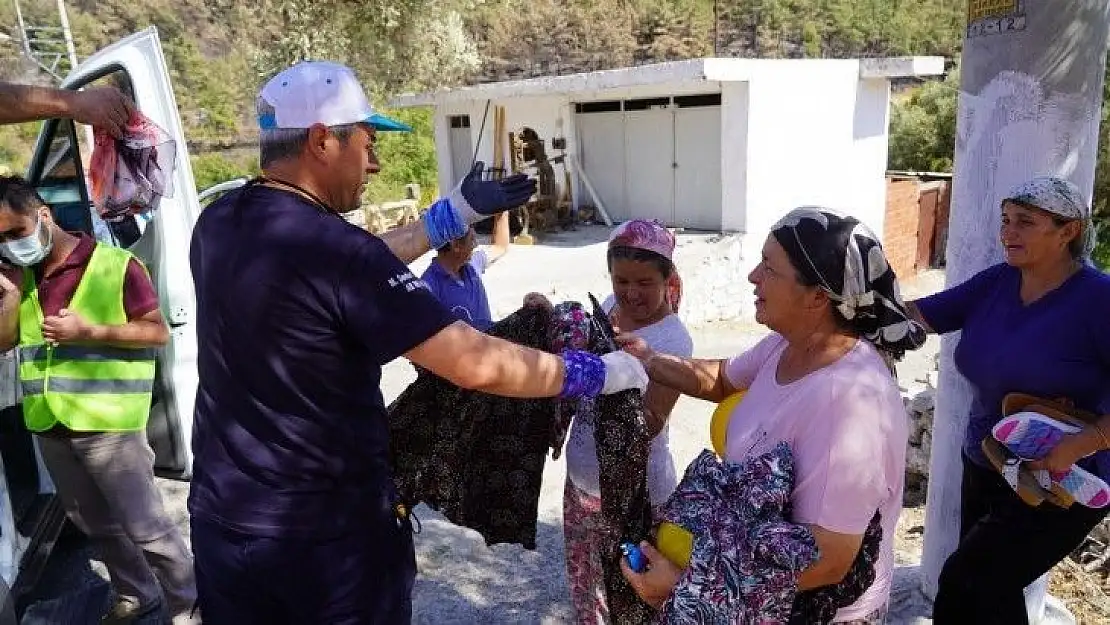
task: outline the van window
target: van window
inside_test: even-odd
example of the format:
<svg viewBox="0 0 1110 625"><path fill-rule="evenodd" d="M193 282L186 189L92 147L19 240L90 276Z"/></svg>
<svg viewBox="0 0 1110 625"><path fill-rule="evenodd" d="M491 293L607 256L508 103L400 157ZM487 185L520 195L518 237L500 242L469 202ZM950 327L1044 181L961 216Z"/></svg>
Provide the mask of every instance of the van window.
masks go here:
<svg viewBox="0 0 1110 625"><path fill-rule="evenodd" d="M56 221L64 230L95 235L98 240L127 247L137 239L126 225L109 227L98 218L90 197L87 182L87 173L93 146L91 128L67 119L55 119L46 123L43 130L49 146L31 164L28 178L36 183L37 190L50 207ZM130 78L124 70L118 69L91 81L87 87L114 86L133 98Z"/></svg>

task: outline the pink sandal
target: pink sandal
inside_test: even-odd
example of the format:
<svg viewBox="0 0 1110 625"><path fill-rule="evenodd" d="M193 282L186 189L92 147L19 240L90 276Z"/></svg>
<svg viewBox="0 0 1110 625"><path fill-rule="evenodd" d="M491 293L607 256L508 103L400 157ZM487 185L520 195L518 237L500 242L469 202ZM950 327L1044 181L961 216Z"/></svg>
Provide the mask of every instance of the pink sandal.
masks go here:
<svg viewBox="0 0 1110 625"><path fill-rule="evenodd" d="M1023 460L1040 460L1066 436L1082 431L1080 427L1053 419L1037 412L1023 411L1006 417L992 428L993 437L1007 447L1010 451ZM1058 484L1084 506L1099 509L1110 504L1110 488L1105 481L1081 467L1073 465L1067 472L1050 474L1045 471L1035 471L1038 482L1047 489L1050 481Z"/></svg>

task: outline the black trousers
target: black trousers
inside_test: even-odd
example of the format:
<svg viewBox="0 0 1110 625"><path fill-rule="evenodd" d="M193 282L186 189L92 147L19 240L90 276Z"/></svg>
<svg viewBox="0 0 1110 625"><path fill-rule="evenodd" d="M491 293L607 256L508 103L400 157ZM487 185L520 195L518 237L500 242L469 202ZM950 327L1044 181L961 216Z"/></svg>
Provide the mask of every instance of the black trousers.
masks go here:
<svg viewBox="0 0 1110 625"><path fill-rule="evenodd" d="M933 619L937 625L968 624L984 625L989 624L1020 625L1028 623L1023 589L1054 566L1081 544L1087 535L1107 514L1108 509L1091 509L1076 503L1066 510L1046 502L1035 508L1025 505L997 471L979 466L965 457L961 493L961 537L957 548L947 559L940 575L938 592L935 600Z"/></svg>

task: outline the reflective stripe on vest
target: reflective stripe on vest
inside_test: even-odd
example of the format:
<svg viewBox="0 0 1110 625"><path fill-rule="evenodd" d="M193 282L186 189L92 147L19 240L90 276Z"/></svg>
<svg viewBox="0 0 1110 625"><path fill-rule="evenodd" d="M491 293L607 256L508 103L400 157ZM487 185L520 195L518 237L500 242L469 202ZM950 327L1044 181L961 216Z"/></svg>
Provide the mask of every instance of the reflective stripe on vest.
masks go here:
<svg viewBox="0 0 1110 625"><path fill-rule="evenodd" d="M149 412L155 371L155 350L148 348L127 348L93 345L47 345L42 335L43 315L33 274L25 269L23 294L20 307L19 365L24 419L29 431L44 431L59 423L74 431L138 431L145 427ZM97 243L81 279L67 308L92 325L122 325L128 321L123 304L123 287L127 266L133 257L128 251Z"/></svg>

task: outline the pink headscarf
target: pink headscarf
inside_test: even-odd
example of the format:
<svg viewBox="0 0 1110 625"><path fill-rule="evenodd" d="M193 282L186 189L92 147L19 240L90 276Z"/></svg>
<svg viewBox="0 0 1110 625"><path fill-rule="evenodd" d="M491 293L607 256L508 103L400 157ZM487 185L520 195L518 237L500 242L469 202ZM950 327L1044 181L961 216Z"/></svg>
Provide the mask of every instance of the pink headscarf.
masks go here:
<svg viewBox="0 0 1110 625"><path fill-rule="evenodd" d="M670 260L676 245L676 240L674 234L657 221L653 220L634 219L623 223L616 227L612 232L609 239L609 248L620 247L638 248L656 253Z"/></svg>
<svg viewBox="0 0 1110 625"><path fill-rule="evenodd" d="M676 244L676 239L673 233L656 220L633 219L619 225L611 232L608 245L609 249L620 247L635 248L653 252L671 261ZM675 267L665 285L667 302L673 312L677 314L682 293L682 282Z"/></svg>

